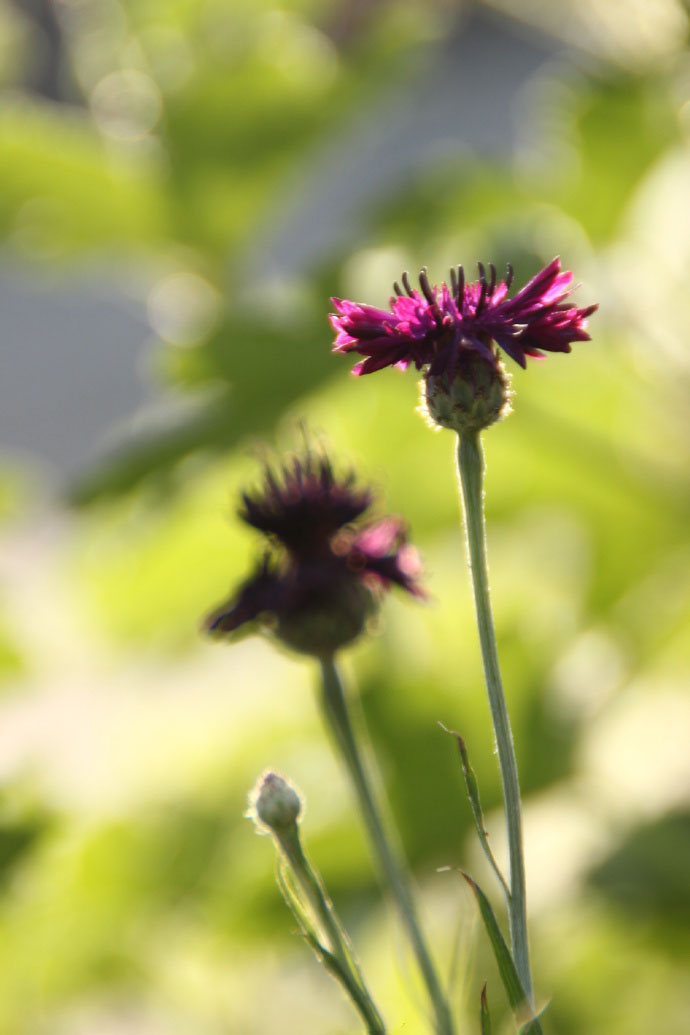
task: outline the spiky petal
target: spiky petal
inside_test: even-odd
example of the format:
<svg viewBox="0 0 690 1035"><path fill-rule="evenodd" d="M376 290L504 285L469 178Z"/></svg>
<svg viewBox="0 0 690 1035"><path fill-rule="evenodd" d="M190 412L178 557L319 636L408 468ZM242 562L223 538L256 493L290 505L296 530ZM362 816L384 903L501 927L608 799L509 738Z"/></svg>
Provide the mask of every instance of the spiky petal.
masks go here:
<svg viewBox="0 0 690 1035"><path fill-rule="evenodd" d="M466 284L462 267L451 271L450 284L430 285L424 269L420 275L420 290L411 289L407 276L403 276L404 294L396 283L389 311L336 298L331 299L336 312L329 317L336 334L333 351L344 353L355 352L365 358L352 369L356 375L368 374L387 366L426 368L433 375L447 373L452 379L461 354L473 352L496 364L496 345L524 368L527 356L540 357L545 352L570 352L572 342L589 340L585 320L597 309L596 305L577 309L565 301L571 293L572 273L561 270L560 259L555 258L511 298L507 298L512 278L510 266L505 280L497 281L496 270L490 265L488 275L483 265L479 263L479 281Z"/></svg>

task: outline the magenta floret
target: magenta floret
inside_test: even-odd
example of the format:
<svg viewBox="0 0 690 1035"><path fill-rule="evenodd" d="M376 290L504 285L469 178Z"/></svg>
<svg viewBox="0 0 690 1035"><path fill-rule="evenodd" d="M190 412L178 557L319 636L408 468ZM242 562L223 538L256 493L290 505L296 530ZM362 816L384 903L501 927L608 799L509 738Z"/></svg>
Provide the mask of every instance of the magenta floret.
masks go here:
<svg viewBox="0 0 690 1035"><path fill-rule="evenodd" d="M451 271L450 284L430 285L425 269L419 274L420 290L411 288L407 275L402 278L404 291L396 282L388 311L336 298L331 299L337 312L329 317L336 332L334 352L355 352L364 357L352 370L357 375L368 374L387 366L427 368L431 375L446 373L452 378L462 352L474 352L497 364L496 345L524 368L527 356L540 358L544 352L570 352L572 342L589 340L585 320L597 309L596 304L579 309L565 302L571 292L573 273L561 270L560 260L556 257L511 298L507 298L513 276L512 268L508 267L506 279L497 283L495 267L490 266L488 275L483 265L479 263L479 281L466 285L462 266Z"/></svg>

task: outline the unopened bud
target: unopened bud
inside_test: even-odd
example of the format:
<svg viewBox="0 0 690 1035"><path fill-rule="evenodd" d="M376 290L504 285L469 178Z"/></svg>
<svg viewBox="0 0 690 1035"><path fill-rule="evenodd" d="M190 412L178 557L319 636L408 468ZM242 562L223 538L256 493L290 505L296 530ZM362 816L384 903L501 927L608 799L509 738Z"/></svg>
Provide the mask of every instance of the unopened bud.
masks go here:
<svg viewBox="0 0 690 1035"><path fill-rule="evenodd" d="M432 422L460 433L468 431L480 431L506 416L510 411L510 386L508 376L498 359L494 364L476 352L469 352L460 356L456 370L452 379L445 373L438 375L427 374L422 383L422 409Z"/></svg>
<svg viewBox="0 0 690 1035"><path fill-rule="evenodd" d="M293 829L302 810L302 801L298 793L290 783L274 771L267 771L260 777L250 795L251 809L250 813L258 824L278 834L284 833Z"/></svg>

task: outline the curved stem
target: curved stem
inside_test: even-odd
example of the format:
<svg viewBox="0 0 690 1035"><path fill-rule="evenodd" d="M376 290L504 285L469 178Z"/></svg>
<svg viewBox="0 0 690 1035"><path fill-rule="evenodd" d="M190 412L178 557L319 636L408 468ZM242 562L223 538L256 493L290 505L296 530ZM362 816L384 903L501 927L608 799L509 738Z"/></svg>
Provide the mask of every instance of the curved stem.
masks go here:
<svg viewBox="0 0 690 1035"><path fill-rule="evenodd" d="M478 432L466 432L459 436L458 453L458 467L476 615L486 683L500 766L506 819L510 865L510 891L509 908L511 939L516 968L529 1002L533 1006L533 997L529 958L526 913L526 891L521 822L521 809L517 767L511 730L499 666L494 625L490 602L485 540L483 501L483 457Z"/></svg>
<svg viewBox="0 0 690 1035"><path fill-rule="evenodd" d="M343 686L334 658L330 656L321 659L322 683L322 705L326 721L334 737L353 784L366 827L385 882L395 900L431 1000L435 1016L435 1029L438 1035L453 1035L455 1029L448 1005L422 934L406 872L396 858L390 846L358 747L349 714Z"/></svg>
<svg viewBox="0 0 690 1035"><path fill-rule="evenodd" d="M386 1035L384 1022L368 989L348 937L318 874L311 865L301 846L298 830L296 824L293 830L275 834L286 859L327 935L331 952L326 952L324 946L317 942L323 961L345 988L365 1023L368 1035ZM294 909L288 888L278 878L286 901ZM303 933L308 937L306 929Z"/></svg>

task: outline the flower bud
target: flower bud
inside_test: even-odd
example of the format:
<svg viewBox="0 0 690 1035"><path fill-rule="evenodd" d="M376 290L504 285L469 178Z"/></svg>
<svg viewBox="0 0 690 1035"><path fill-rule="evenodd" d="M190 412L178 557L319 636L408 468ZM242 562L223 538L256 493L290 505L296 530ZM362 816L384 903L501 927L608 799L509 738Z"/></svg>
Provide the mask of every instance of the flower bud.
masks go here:
<svg viewBox="0 0 690 1035"><path fill-rule="evenodd" d="M293 829L302 810L302 800L292 785L277 773L269 770L260 777L250 795L251 808L250 813L259 826L267 828L278 835Z"/></svg>
<svg viewBox="0 0 690 1035"><path fill-rule="evenodd" d="M452 379L447 372L437 375L427 374L422 383L422 410L431 422L458 432L478 432L506 416L510 411L510 384L508 376L500 362L496 360L495 364L473 351L460 356Z"/></svg>

